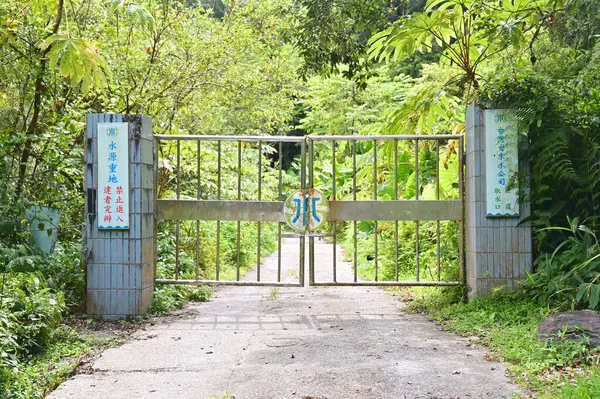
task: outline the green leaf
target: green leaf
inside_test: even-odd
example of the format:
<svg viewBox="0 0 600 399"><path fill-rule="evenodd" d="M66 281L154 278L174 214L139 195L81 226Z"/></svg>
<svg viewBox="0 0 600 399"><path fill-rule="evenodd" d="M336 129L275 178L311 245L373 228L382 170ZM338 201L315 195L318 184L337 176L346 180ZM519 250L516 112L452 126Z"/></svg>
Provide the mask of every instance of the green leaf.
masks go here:
<svg viewBox="0 0 600 399"><path fill-rule="evenodd" d="M362 233L368 234L372 234L374 231L374 223L370 221L361 221L357 223L357 230Z"/></svg>
<svg viewBox="0 0 600 399"><path fill-rule="evenodd" d="M45 39L40 45L40 50L45 50L54 43L58 41L59 42L65 41L66 37L66 36L58 34L53 34Z"/></svg>
<svg viewBox="0 0 600 399"><path fill-rule="evenodd" d="M110 3L110 8L113 13L117 11L119 8L123 8L125 3L124 0L112 0Z"/></svg>
<svg viewBox="0 0 600 399"><path fill-rule="evenodd" d="M138 4L134 3L130 3L128 9L129 14L132 20L139 23L141 27L146 28L150 28L150 29L154 28L154 18L151 13L142 6Z"/></svg>
<svg viewBox="0 0 600 399"><path fill-rule="evenodd" d="M590 307L594 309L597 307L600 300L600 284L593 284L591 287L590 299L589 300Z"/></svg>
<svg viewBox="0 0 600 399"><path fill-rule="evenodd" d="M86 92L95 86L99 91L107 86L107 80L110 75L107 66L107 62L99 53L94 45L89 41L78 38L72 38L62 35L52 35L41 44L42 49L51 47L47 55L49 59L49 65L54 68L58 67L60 75L69 80L70 85L74 87L78 85L83 81L82 90Z"/></svg>
<svg viewBox="0 0 600 399"><path fill-rule="evenodd" d="M586 226L585 225L581 225L578 227L578 231L579 230L594 237L595 239L595 233L590 229Z"/></svg>
<svg viewBox="0 0 600 399"><path fill-rule="evenodd" d="M576 296L576 300L577 302L581 302L587 292L587 290L589 286L589 284L585 283L581 283L579 286Z"/></svg>
<svg viewBox="0 0 600 399"><path fill-rule="evenodd" d="M73 58L77 50L72 43L68 42L68 43L62 56L62 59L60 65L60 72L63 77L69 77L73 72L74 74L72 63L73 65Z"/></svg>
<svg viewBox="0 0 600 399"><path fill-rule="evenodd" d="M426 4L426 11L431 11L435 9L436 7L439 9L444 9L450 6L453 2L448 0L428 0Z"/></svg>
<svg viewBox="0 0 600 399"><path fill-rule="evenodd" d="M511 38L513 46L517 49L519 49L524 41L524 38L522 30L517 26L516 26L512 29L511 34Z"/></svg>
<svg viewBox="0 0 600 399"><path fill-rule="evenodd" d="M575 233L577 229L579 223L579 219L580 218L576 217L572 219L569 219L570 228L573 233Z"/></svg>

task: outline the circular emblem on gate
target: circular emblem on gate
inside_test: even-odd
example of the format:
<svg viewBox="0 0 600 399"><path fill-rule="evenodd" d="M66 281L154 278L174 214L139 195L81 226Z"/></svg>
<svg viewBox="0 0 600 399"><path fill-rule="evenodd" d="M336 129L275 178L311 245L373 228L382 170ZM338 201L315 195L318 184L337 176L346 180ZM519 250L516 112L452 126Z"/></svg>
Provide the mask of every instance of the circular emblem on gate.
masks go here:
<svg viewBox="0 0 600 399"><path fill-rule="evenodd" d="M299 190L288 197L284 204L284 217L287 224L294 230L302 232L309 230L310 231L317 229L327 218L328 207L328 203L323 194L316 190L312 189L308 190Z"/></svg>

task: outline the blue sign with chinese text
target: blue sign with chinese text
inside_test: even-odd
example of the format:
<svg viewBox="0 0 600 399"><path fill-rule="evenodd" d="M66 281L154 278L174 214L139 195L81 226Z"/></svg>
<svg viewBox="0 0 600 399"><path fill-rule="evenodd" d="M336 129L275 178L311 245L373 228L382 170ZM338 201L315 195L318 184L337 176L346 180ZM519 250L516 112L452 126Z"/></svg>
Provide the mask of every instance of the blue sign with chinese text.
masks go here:
<svg viewBox="0 0 600 399"><path fill-rule="evenodd" d="M516 178L518 171L518 132L516 120L513 113L509 110L503 109L490 109L485 111L485 151L486 167L485 171L486 181L486 217L519 217L518 188L510 185L511 179Z"/></svg>

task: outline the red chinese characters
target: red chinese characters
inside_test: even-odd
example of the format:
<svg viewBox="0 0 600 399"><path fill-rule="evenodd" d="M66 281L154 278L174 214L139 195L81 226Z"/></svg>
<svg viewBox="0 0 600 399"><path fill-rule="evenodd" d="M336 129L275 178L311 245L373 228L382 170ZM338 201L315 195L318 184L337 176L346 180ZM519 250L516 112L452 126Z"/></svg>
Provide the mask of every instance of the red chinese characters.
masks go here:
<svg viewBox="0 0 600 399"><path fill-rule="evenodd" d="M108 145L109 155L109 159L108 169L109 175L107 183L103 188L104 215L103 220L105 223L110 225L113 220L118 224L125 221L121 216L125 213L123 196L124 190L122 185L115 185L119 183L118 174L119 164L118 166L117 145L113 140ZM115 220L112 215L113 211L118 214Z"/></svg>

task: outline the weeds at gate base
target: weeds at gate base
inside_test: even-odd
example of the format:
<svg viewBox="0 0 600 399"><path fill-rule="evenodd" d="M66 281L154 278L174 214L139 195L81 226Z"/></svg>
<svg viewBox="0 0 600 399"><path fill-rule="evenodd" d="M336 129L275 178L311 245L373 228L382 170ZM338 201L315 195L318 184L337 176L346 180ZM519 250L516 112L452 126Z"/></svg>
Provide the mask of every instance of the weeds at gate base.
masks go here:
<svg viewBox="0 0 600 399"><path fill-rule="evenodd" d="M155 286L153 301L149 310L151 313L156 315L165 314L173 310L182 308L186 302L205 302L209 300L212 294L211 288L207 286L191 286L169 285Z"/></svg>
<svg viewBox="0 0 600 399"><path fill-rule="evenodd" d="M223 396L213 395L212 396L213 399L235 399L235 396L233 396L234 390L231 391L226 393Z"/></svg>
<svg viewBox="0 0 600 399"><path fill-rule="evenodd" d="M288 271L288 275L292 278L297 280L298 278L299 280L299 275L298 270L294 269L292 269Z"/></svg>
<svg viewBox="0 0 600 399"><path fill-rule="evenodd" d="M276 299L279 293L279 287L271 287L269 296L266 297L266 298L271 300Z"/></svg>

